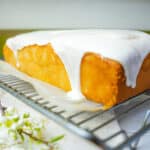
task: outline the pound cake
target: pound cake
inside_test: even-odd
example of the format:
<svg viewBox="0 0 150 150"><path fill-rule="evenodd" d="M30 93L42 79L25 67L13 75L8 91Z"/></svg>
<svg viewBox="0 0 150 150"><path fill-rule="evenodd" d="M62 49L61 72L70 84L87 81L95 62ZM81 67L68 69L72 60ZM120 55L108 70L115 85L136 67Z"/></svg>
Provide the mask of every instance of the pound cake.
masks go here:
<svg viewBox="0 0 150 150"><path fill-rule="evenodd" d="M13 66L32 77L51 84L64 90L71 100L81 100L85 98L94 102L101 103L105 108L109 108L133 96L150 88L150 35L140 31L120 30L102 30L99 29L95 30L77 30L55 31L39 31L22 34L8 39L4 47L3 52L5 60Z"/></svg>

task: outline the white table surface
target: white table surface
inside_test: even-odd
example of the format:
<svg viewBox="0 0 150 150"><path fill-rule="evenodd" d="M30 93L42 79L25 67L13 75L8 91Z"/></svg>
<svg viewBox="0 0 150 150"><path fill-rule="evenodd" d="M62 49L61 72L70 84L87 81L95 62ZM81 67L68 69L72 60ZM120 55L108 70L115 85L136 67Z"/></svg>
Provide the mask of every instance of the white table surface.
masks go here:
<svg viewBox="0 0 150 150"><path fill-rule="evenodd" d="M98 148L92 144L88 142L69 132L65 130L58 125L52 121L48 121L48 127L46 128L50 129L50 134L54 135L59 134L66 133L64 134L68 136L65 137L65 140L60 143L62 150L70 150L71 147L71 150L98 150ZM133 133L139 128L140 128L144 118L146 112L150 107L150 102L148 102L137 110L135 110L124 118L120 120L119 121L120 127L126 130L128 134L129 135ZM12 106L16 107L19 111L24 112L28 111L29 112L34 116L36 117L45 118L45 117L35 111L31 108L15 98L9 94L5 94L1 99L4 105L7 106ZM141 139L138 148L140 150L149 150L150 144L150 132L147 132ZM0 90L0 94L2 91L3 90ZM4 90L3 93L4 95ZM57 133L56 131L57 128Z"/></svg>

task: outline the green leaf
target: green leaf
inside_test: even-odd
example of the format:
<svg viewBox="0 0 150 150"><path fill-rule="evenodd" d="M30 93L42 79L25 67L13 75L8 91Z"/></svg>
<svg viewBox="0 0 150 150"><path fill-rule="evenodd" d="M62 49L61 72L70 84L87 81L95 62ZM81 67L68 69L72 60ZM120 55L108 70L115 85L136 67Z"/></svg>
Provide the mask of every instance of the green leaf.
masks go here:
<svg viewBox="0 0 150 150"><path fill-rule="evenodd" d="M11 127L13 123L13 121L11 120L6 120L4 124L7 128Z"/></svg>
<svg viewBox="0 0 150 150"><path fill-rule="evenodd" d="M28 113L24 113L23 116L23 118L29 118L30 116L30 114Z"/></svg>
<svg viewBox="0 0 150 150"><path fill-rule="evenodd" d="M17 134L15 130L13 130L9 129L8 132L9 135L15 140L17 140Z"/></svg>
<svg viewBox="0 0 150 150"><path fill-rule="evenodd" d="M26 122L25 120L24 125L28 127L32 127L32 126L31 122L27 121Z"/></svg>
<svg viewBox="0 0 150 150"><path fill-rule="evenodd" d="M22 141L24 141L24 137L22 133L20 135Z"/></svg>
<svg viewBox="0 0 150 150"><path fill-rule="evenodd" d="M49 140L50 143L54 143L64 138L64 135L60 135L55 137L54 137Z"/></svg>
<svg viewBox="0 0 150 150"><path fill-rule="evenodd" d="M17 117L13 118L14 123L15 122L18 122L19 121L19 117Z"/></svg>

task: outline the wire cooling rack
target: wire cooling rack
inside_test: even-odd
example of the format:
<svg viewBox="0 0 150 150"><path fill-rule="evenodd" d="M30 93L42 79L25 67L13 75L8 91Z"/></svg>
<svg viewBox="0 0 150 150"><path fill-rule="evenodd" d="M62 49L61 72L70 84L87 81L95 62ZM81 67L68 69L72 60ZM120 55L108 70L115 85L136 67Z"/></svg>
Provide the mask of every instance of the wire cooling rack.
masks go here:
<svg viewBox="0 0 150 150"><path fill-rule="evenodd" d="M116 106L111 109L106 111L92 112L79 111L70 113L56 105L52 104L48 101L44 100L35 90L31 84L16 77L11 75L0 74L0 88L8 92L36 110L57 123L63 127L80 136L85 139L89 140L101 148L101 149L108 150L130 149L134 149L138 144L138 142L142 135L147 132L150 128L150 123L145 124L140 128L132 135L128 136L126 132L122 129L109 133L110 128L112 123L113 123L117 120L122 119L134 110L139 108L142 105L150 101L150 92L149 90L129 99L129 100L122 103ZM108 112L113 114L118 108L123 110L122 111L111 116L107 116ZM139 101L135 100L142 95L144 95ZM119 141L120 142L114 145L115 141ZM108 131L107 134L105 133L106 131Z"/></svg>

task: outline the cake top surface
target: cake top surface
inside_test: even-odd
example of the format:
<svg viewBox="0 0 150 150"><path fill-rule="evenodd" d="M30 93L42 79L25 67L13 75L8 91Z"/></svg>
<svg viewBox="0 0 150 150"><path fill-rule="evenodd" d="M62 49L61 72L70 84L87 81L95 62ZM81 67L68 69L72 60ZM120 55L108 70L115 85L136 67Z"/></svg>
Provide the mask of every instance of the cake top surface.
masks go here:
<svg viewBox="0 0 150 150"><path fill-rule="evenodd" d="M109 58L117 61L122 64L125 72L127 86L136 87L136 79L144 59L150 52L150 36L144 32L129 30L108 30L96 29L94 30L77 30L55 31L39 31L27 33L15 36L15 37L8 39L6 43L8 47L12 49L16 55L18 50L22 49L23 47L36 44L39 45L44 45L50 43L53 47L55 51L59 56L62 60L68 73L73 91L71 92L76 94L72 96L78 95L81 96L80 89L80 66L81 60L83 56L86 52L94 52L101 55L103 57Z"/></svg>

